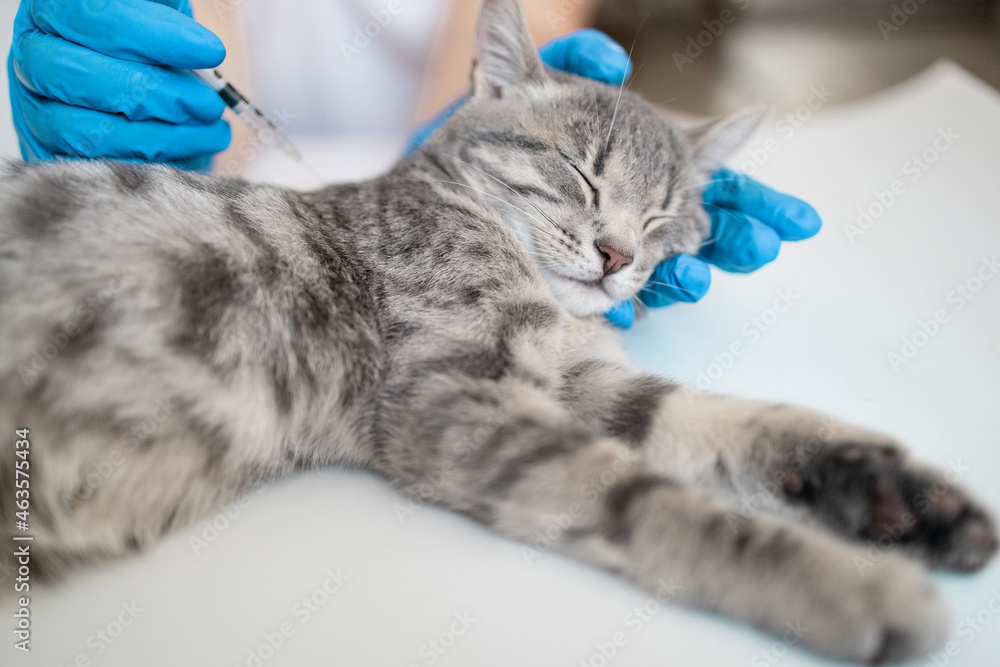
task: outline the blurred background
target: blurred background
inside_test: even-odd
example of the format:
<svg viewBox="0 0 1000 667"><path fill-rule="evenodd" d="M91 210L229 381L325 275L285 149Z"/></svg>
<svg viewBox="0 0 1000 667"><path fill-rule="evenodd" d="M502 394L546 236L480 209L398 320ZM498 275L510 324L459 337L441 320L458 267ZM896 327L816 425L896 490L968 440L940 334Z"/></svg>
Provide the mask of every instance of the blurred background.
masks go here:
<svg viewBox="0 0 1000 667"><path fill-rule="evenodd" d="M593 22L628 48L635 41L633 59L641 67L632 86L653 100L696 115L724 113L749 102L763 103L783 109L792 109L807 99L813 86L827 86L833 105L862 97L906 79L940 58L948 57L996 88L1000 88L1000 2L991 0L601 0Z"/></svg>
<svg viewBox="0 0 1000 667"><path fill-rule="evenodd" d="M590 24L609 33L632 52L637 69L630 88L682 115L717 115L750 103L764 103L782 111L796 108L822 92L824 107L844 103L896 84L946 56L996 88L1000 86L1000 0L524 0L537 42ZM200 21L224 37L230 55L224 67L231 78L267 109L293 109L298 115L289 132L403 135L416 120L427 118L460 93L466 84L477 0L401 0L399 18L371 42L374 46L352 60L342 55L343 44L378 11L386 8L388 0L192 0ZM0 155L17 153L9 116L5 71L0 87ZM6 54L18 0L0 0L0 32ZM318 113L327 126L306 123L310 112ZM301 81L288 73L308 71ZM314 97L317 90L326 90L326 97Z"/></svg>

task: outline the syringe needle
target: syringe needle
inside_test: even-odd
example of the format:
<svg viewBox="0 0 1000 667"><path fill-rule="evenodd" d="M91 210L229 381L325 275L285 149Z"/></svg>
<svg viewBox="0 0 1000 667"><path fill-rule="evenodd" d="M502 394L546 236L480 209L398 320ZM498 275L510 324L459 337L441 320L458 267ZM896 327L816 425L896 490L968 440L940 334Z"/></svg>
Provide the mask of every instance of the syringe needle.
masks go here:
<svg viewBox="0 0 1000 667"><path fill-rule="evenodd" d="M266 144L272 145L290 156L306 168L318 181L322 181L322 177L317 170L307 163L301 152L275 122L266 116L257 106L253 104L228 81L217 68L210 70L193 70L196 75L210 85L239 118L253 129L259 140Z"/></svg>

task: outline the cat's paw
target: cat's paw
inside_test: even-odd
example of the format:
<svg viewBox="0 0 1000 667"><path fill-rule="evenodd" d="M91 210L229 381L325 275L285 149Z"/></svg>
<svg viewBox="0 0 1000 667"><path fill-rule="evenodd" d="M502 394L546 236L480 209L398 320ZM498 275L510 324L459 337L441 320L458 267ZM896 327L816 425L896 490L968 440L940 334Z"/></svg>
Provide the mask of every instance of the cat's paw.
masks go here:
<svg viewBox="0 0 1000 667"><path fill-rule="evenodd" d="M947 636L949 620L946 606L923 566L892 553L861 572L851 564L861 549L830 540L814 542L815 549L803 563L803 578L790 581L792 589L782 597L781 612L786 615L780 620L786 628L794 628L803 646L827 655L855 663L882 664L901 662L939 648Z"/></svg>
<svg viewBox="0 0 1000 667"><path fill-rule="evenodd" d="M981 569L997 551L998 541L994 523L987 513L941 473L908 463L901 451L893 447L847 443L827 446L804 462L785 469L782 474L782 490L790 501L807 505L811 513L825 525L843 535L874 542L880 548L896 548L923 561L931 567L960 572L972 572Z"/></svg>
<svg viewBox="0 0 1000 667"><path fill-rule="evenodd" d="M849 621L857 630L855 647L859 650L858 659L868 664L883 664L901 662L926 653L938 647L947 636L949 614L942 598L922 569L901 559L890 558L872 570L868 579L862 587L861 600L865 609Z"/></svg>

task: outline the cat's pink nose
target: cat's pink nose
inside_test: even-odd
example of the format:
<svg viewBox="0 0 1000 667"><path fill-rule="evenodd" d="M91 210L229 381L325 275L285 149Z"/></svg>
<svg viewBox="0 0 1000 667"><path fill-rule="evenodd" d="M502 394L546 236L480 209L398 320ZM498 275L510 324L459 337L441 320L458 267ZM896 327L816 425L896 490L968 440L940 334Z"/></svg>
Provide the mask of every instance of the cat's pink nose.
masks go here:
<svg viewBox="0 0 1000 667"><path fill-rule="evenodd" d="M597 249L604 258L604 277L614 274L633 261L633 257L624 253L617 249L609 245L603 245L595 242Z"/></svg>

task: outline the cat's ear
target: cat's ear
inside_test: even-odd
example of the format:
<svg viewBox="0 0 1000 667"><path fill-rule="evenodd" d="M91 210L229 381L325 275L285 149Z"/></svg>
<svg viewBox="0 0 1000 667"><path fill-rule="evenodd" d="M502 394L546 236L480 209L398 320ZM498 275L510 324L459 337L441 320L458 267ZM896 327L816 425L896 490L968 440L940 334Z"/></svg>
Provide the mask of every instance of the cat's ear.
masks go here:
<svg viewBox="0 0 1000 667"><path fill-rule="evenodd" d="M738 111L724 117L686 130L694 148L696 163L700 168L710 172L720 168L726 159L735 153L750 137L764 119L770 112L770 108L761 106L753 106Z"/></svg>
<svg viewBox="0 0 1000 667"><path fill-rule="evenodd" d="M475 55L472 76L472 96L478 98L503 98L509 89L544 81L547 77L533 41L519 0L485 0L480 11L476 34Z"/></svg>

